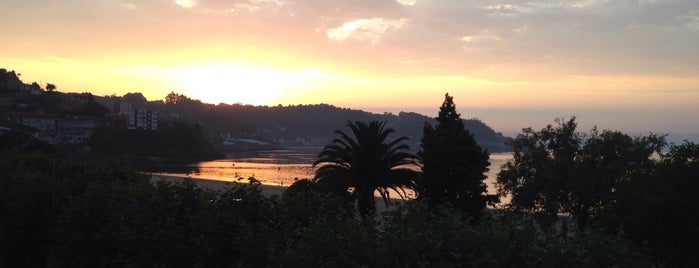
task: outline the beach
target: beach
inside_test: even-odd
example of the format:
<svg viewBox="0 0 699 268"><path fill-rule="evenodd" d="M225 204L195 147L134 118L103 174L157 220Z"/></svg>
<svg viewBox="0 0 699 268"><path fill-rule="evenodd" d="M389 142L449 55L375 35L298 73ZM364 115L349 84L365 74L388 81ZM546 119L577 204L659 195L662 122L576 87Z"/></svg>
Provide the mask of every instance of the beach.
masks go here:
<svg viewBox="0 0 699 268"><path fill-rule="evenodd" d="M195 181L198 186L204 188L212 190L220 191L225 189L226 187L237 184L240 185L248 184L248 182L244 180L239 182L237 181L230 181L216 180L204 178L192 177L179 176L162 174L150 174L150 180L153 184L159 181L163 181L173 183L180 182L186 179L191 179ZM268 197L275 196L273 195L281 196L287 187L283 186L263 184L260 184L259 187L261 190L263 196Z"/></svg>

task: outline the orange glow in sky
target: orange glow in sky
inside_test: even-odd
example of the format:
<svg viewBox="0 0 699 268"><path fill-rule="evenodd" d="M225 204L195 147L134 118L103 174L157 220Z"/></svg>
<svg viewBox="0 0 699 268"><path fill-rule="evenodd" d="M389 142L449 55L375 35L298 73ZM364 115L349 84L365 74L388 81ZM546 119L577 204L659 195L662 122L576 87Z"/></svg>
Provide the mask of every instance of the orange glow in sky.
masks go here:
<svg viewBox="0 0 699 268"><path fill-rule="evenodd" d="M513 133L524 127L541 128L556 117L577 115L580 122L635 132L676 132L699 137L699 52L699 2L631 1L519 1L515 4L495 4L491 1L443 1L421 0L347 1L239 0L184 0L138 1L131 0L67 1L35 0L4 3L0 15L3 19L2 50L0 54L0 68L19 71L24 82L54 83L63 92L91 92L97 95L122 95L129 92L142 92L149 100L162 99L171 90L208 103L241 103L259 105L326 103L376 112L416 111L434 116L446 91L453 95L463 117L479 117L498 131Z"/></svg>

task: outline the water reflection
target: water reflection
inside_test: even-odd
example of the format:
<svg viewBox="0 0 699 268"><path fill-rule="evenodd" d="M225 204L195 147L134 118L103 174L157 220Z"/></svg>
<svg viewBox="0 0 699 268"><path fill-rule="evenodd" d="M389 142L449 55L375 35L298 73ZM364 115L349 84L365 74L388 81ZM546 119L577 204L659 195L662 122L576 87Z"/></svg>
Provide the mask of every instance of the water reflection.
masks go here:
<svg viewBox="0 0 699 268"><path fill-rule="evenodd" d="M240 152L227 155L227 159L194 163L160 163L148 171L160 174L174 176L198 178L226 181L242 181L253 177L265 184L288 186L297 179L312 178L314 174L312 164L321 148L311 147L304 147L284 150L261 151L249 152Z"/></svg>
<svg viewBox="0 0 699 268"><path fill-rule="evenodd" d="M225 181L241 181L246 182L249 177L253 177L265 184L287 186L292 185L296 179L313 178L315 171L311 164L316 160L317 154L323 148L309 147L301 147L284 150L262 151L230 154L227 159L187 164L179 163L164 163L158 166L153 172L165 175L198 178ZM512 153L494 153L489 156L491 164L485 181L488 193L493 194L498 193L495 184L497 174L503 164L512 159Z"/></svg>

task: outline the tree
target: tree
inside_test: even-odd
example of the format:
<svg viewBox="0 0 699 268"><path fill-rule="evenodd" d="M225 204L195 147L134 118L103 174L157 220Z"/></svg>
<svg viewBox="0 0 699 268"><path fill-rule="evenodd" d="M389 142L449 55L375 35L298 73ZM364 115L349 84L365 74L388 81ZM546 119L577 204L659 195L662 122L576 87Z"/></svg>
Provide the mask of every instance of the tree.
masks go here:
<svg viewBox="0 0 699 268"><path fill-rule="evenodd" d="M691 142L684 142L683 144L670 146L669 150L663 154L652 172L636 172L621 182L615 194L615 202L610 208L610 221L606 222L608 228L622 231L633 241L639 245L650 248L659 262L668 267L692 267L699 263L697 238L699 240L699 213L695 213L699 205L699 195L695 194L699 186L699 145Z"/></svg>
<svg viewBox="0 0 699 268"><path fill-rule="evenodd" d="M52 92L57 89L56 85L51 83L47 83L46 86L46 90L50 92Z"/></svg>
<svg viewBox="0 0 699 268"><path fill-rule="evenodd" d="M165 104L168 105L172 105L176 104L180 96L179 94L174 92L175 91L171 91L165 98Z"/></svg>
<svg viewBox="0 0 699 268"><path fill-rule="evenodd" d="M655 153L659 153L665 142L663 137L652 135L645 137L633 138L617 131L604 131L600 134L595 128L590 135L576 132L577 124L574 117L567 121L556 118L557 127L550 125L538 132L527 127L513 142L514 152L513 161L506 163L498 175L499 194L504 195L512 194L511 206L517 210L536 213L542 216L542 223L550 224L556 221L558 213L569 213L576 219L579 229L585 229L593 215L613 204L613 192L619 187L619 183L632 173L643 172L653 167L651 156Z"/></svg>
<svg viewBox="0 0 699 268"><path fill-rule="evenodd" d="M419 199L426 199L431 205L442 204L450 204L475 219L479 218L486 204L486 186L483 181L488 177L484 173L488 171L489 161L489 154L477 144L472 134L464 128L464 124L456 110L452 97L446 94L437 119L438 123L434 128L426 122L423 132L423 136L421 145L422 149L418 154L421 158L423 175L416 186Z"/></svg>
<svg viewBox="0 0 699 268"><path fill-rule="evenodd" d="M356 200L360 214L364 216L372 214L375 210L374 191L378 190L387 206L390 196L389 189L394 190L400 197L404 199L405 193L402 187L413 187L415 178L420 174L416 169L417 161L415 156L407 152L408 146L401 143L408 138L401 137L391 141L387 140L388 136L395 131L390 128L385 128L385 122L373 121L368 124L360 121L353 122L349 121L346 125L352 130L353 138L340 130L334 131L341 136L335 139L321 151L313 166L318 166L314 180L324 190L343 195L348 195L351 199ZM350 188L355 189L350 193Z"/></svg>

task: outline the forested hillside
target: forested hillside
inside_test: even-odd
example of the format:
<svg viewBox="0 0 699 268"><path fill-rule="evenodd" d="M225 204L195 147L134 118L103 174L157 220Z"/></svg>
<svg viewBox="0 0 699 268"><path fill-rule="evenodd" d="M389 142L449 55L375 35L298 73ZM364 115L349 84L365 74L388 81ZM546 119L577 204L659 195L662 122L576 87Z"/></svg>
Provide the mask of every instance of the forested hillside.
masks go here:
<svg viewBox="0 0 699 268"><path fill-rule="evenodd" d="M435 119L419 114L410 112L376 114L354 109L341 108L326 104L279 106L257 106L238 104L207 104L176 93L169 94L164 101L148 101L139 93L130 93L122 97L106 97L99 99L103 104L109 107L118 102L127 102L135 108L139 107L160 111L165 119L177 119L192 123L199 122L209 131L216 142L220 142L225 138L250 138L283 146L306 145L325 145L332 139L334 130L342 129L347 121L362 121L379 120L387 122L387 126L395 129L398 135L410 137L411 148L417 151L425 122L435 125ZM492 152L505 151L509 150L505 143L505 138L478 119L464 120L465 126L475 137L477 142Z"/></svg>

